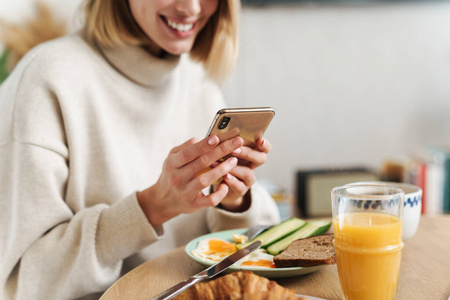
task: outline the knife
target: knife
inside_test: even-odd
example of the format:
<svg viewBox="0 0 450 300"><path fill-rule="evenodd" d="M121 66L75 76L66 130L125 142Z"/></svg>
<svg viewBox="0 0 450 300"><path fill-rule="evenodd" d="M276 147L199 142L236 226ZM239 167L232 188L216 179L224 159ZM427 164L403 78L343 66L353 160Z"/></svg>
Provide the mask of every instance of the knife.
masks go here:
<svg viewBox="0 0 450 300"><path fill-rule="evenodd" d="M191 277L184 281L179 283L158 295L152 298L151 300L165 300L170 299L176 296L186 289L198 282L204 279L209 279L217 275L225 270L241 259L248 255L260 247L262 243L258 240L246 247L238 251L227 257L218 263Z"/></svg>

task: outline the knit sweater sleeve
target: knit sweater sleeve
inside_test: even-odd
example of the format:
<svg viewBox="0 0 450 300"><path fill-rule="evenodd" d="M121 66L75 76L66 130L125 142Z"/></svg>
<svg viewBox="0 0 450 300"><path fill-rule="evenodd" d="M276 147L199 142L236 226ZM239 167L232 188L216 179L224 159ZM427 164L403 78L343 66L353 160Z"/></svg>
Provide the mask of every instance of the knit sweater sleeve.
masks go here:
<svg viewBox="0 0 450 300"><path fill-rule="evenodd" d="M80 207L70 206L65 199L67 190L67 179L70 175L70 150L66 142L63 117L59 109L57 98L50 85L44 85L45 79L40 77L38 70L26 71L25 67L33 58L31 54L7 80L0 91L0 117L2 123L0 133L0 299L74 299L90 293L103 291L120 277L122 260L160 238L162 233L156 231L150 226L138 204L134 193L111 205L101 203L89 206Z"/></svg>

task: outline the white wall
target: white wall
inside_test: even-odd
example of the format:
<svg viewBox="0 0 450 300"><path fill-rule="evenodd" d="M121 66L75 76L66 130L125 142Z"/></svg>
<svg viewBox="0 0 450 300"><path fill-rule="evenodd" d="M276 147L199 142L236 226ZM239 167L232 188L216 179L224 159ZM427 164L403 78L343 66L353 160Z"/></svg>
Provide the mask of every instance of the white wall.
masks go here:
<svg viewBox="0 0 450 300"><path fill-rule="evenodd" d="M240 59L236 71L223 89L230 106L273 106L276 110L276 116L266 135L274 145L267 164L258 171L259 178L268 179L289 190L294 191L294 173L301 168L366 166L377 170L386 158L415 155L429 145L450 144L450 1L437 2L332 6L326 5L286 5L263 7L244 7L242 15Z"/></svg>
<svg viewBox="0 0 450 300"><path fill-rule="evenodd" d="M262 7L244 7L242 13L240 58L237 69L224 88L224 92L230 106L273 106L278 112L266 136L274 144L269 160L258 172L259 178L268 179L292 192L295 172L298 168L339 167L362 165L377 169L385 158L400 155L412 155L428 145L450 144L450 1L416 3L351 5L285 5ZM33 12L32 0L0 0L0 20L19 21ZM76 27L76 19L73 15L81 1L45 0L54 7L60 17L69 20L69 24Z"/></svg>

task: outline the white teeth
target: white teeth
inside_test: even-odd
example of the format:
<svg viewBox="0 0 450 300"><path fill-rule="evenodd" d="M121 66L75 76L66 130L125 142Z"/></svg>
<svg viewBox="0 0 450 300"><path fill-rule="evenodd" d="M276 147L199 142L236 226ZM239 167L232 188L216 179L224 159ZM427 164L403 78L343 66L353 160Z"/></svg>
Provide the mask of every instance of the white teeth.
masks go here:
<svg viewBox="0 0 450 300"><path fill-rule="evenodd" d="M170 20L167 20L167 23L170 27L179 31L188 31L192 29L193 25L192 23L188 24L182 24L176 23Z"/></svg>

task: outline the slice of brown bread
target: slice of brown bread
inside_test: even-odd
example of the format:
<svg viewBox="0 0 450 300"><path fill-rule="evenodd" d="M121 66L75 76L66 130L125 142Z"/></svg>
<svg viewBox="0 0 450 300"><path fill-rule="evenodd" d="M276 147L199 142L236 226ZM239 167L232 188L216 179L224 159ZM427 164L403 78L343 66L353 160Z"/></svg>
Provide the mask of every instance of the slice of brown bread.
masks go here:
<svg viewBox="0 0 450 300"><path fill-rule="evenodd" d="M335 250L333 244L334 234L325 234L293 241L283 252L274 257L274 263L277 268L292 267L306 267L326 264L329 265L336 263L335 254Z"/></svg>

